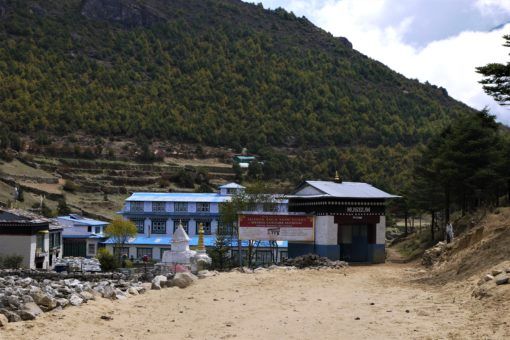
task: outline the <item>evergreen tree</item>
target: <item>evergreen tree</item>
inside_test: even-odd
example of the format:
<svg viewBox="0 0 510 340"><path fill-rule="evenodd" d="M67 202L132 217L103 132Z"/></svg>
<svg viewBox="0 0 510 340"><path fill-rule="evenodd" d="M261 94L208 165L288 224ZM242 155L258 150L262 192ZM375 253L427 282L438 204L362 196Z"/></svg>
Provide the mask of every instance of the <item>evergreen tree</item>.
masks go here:
<svg viewBox="0 0 510 340"><path fill-rule="evenodd" d="M495 63L490 63L484 66L478 67L477 66L476 71L486 77L479 82L483 85L484 91L502 105L506 105L510 104L510 62L505 64ZM510 47L510 35L503 35L505 42L502 46Z"/></svg>

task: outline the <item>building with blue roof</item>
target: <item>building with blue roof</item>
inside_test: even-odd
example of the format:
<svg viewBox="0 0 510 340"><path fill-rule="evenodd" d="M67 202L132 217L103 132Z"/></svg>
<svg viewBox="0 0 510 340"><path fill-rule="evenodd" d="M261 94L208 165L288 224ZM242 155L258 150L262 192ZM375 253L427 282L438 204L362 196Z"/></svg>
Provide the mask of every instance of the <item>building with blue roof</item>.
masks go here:
<svg viewBox="0 0 510 340"><path fill-rule="evenodd" d="M64 227L62 236L63 238L63 250L64 256L95 257L100 244L107 239L104 233L104 231L108 224L108 222L88 218L75 214L69 214L71 215L57 217L58 222Z"/></svg>
<svg viewBox="0 0 510 340"><path fill-rule="evenodd" d="M155 260L160 260L164 251L169 250L172 236L180 222L190 238L190 246L198 245L198 228L201 223L204 230L204 238L206 247L213 247L219 224L220 214L220 205L230 201L234 194L244 191L245 187L236 183L229 183L219 187L218 193L163 193L135 192L125 200L124 208L119 213L125 218L130 220L136 225L138 233L136 237L129 240L125 248L118 250L130 258L139 259L146 255ZM277 198L277 211L286 212L288 200L281 198ZM113 251L113 243L109 241L102 242L109 249ZM282 252L286 250L286 244L282 243ZM262 204L256 209L263 211ZM264 244L258 244L263 248Z"/></svg>

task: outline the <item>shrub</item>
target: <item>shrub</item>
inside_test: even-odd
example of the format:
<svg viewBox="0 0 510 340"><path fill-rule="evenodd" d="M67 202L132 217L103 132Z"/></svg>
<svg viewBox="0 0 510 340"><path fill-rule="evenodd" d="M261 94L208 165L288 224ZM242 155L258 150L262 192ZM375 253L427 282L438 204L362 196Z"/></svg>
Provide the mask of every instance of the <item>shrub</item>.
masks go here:
<svg viewBox="0 0 510 340"><path fill-rule="evenodd" d="M3 257L0 257L0 268L9 269L16 269L21 268L23 260L23 256L19 255L8 255Z"/></svg>
<svg viewBox="0 0 510 340"><path fill-rule="evenodd" d="M64 185L63 188L64 191L73 192L77 191L78 187L78 185L73 182L69 180L66 180Z"/></svg>
<svg viewBox="0 0 510 340"><path fill-rule="evenodd" d="M119 267L118 262L114 255L109 252L106 248L100 248L98 252L97 259L99 260L101 267L102 271L110 271L115 269Z"/></svg>

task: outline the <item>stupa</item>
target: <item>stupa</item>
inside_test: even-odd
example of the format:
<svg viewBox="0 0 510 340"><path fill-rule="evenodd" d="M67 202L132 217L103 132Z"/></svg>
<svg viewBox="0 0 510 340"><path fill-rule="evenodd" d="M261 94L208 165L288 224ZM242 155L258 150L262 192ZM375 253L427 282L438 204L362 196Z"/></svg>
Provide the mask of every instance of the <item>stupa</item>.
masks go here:
<svg viewBox="0 0 510 340"><path fill-rule="evenodd" d="M190 250L189 245L189 237L183 227L181 222L180 222L174 233L172 239L171 246L171 250L163 253L162 263L169 265L176 265L178 264L186 266L191 266L192 258L196 255L195 251Z"/></svg>

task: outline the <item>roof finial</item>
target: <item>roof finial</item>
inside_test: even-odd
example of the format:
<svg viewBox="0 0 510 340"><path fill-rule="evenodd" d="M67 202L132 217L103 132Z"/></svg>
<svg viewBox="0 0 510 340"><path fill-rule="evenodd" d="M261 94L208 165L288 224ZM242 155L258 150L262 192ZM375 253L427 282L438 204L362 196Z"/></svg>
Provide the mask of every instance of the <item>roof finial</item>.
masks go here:
<svg viewBox="0 0 510 340"><path fill-rule="evenodd" d="M335 173L335 177L334 179L336 183L342 183L342 179L341 178L339 175L338 170L336 170Z"/></svg>

